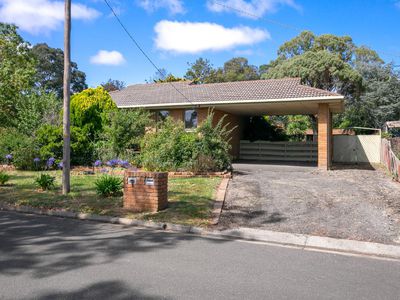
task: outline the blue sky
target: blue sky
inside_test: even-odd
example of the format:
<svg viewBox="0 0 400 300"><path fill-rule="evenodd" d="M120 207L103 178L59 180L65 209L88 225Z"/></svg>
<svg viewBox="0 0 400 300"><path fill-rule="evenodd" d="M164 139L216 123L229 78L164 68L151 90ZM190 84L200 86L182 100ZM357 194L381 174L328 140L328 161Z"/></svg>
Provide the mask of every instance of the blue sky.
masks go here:
<svg viewBox="0 0 400 300"><path fill-rule="evenodd" d="M260 65L268 62L276 57L276 50L283 42L294 37L303 29L308 29L317 34L330 33L338 35L350 35L357 45L366 45L376 50L386 62L393 61L400 66L400 1L388 0L319 1L305 0L133 0L108 0L115 9L123 23L157 65L178 76L183 76L187 68L187 62L193 62L199 57L207 58L216 66L220 66L228 59L238 56L246 57L252 65ZM109 78L122 80L129 84L142 82L154 75L155 70L128 38L110 12L103 0L73 0L72 58L87 75L87 81L90 86L95 86ZM20 28L19 33L32 44L44 42L53 47L63 48L63 1L47 0L0 0L0 21L16 23ZM269 20L285 24L278 25Z"/></svg>

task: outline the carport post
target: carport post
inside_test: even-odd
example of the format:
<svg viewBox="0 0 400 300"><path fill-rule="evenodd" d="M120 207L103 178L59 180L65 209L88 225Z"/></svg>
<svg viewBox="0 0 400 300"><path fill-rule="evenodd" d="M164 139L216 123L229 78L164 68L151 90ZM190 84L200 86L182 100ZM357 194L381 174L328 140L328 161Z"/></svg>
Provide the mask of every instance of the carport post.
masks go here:
<svg viewBox="0 0 400 300"><path fill-rule="evenodd" d="M332 152L332 115L329 108L329 104L325 103L319 103L318 106L318 169L329 170L331 166Z"/></svg>

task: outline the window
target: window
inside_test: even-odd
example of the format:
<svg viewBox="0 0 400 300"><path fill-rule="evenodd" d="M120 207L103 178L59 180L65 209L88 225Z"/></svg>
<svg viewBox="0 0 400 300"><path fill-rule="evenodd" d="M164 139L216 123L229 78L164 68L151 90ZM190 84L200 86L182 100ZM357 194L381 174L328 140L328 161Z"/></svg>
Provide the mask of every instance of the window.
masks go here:
<svg viewBox="0 0 400 300"><path fill-rule="evenodd" d="M196 110L185 110L184 113L184 117L185 129L192 129L196 128L198 123L197 112Z"/></svg>
<svg viewBox="0 0 400 300"><path fill-rule="evenodd" d="M158 111L157 118L157 122L161 122L165 121L165 120L169 115L169 111L165 110L160 110L162 111Z"/></svg>

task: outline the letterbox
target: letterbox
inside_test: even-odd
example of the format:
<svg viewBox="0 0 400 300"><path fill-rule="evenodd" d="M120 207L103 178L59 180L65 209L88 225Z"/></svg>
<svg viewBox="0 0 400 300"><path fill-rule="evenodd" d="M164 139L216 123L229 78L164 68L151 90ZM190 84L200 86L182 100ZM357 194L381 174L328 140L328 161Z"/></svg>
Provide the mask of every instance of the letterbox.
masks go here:
<svg viewBox="0 0 400 300"><path fill-rule="evenodd" d="M124 199L123 204L125 209L135 212L143 212L148 211L153 213L166 208L168 204L168 173L164 172L149 172L126 170L124 177Z"/></svg>

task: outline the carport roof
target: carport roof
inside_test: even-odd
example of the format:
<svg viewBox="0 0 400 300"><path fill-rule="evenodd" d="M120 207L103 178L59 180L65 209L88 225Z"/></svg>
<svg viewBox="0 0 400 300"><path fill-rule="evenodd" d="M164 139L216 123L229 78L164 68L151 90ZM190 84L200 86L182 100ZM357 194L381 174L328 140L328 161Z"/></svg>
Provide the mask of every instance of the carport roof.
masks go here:
<svg viewBox="0 0 400 300"><path fill-rule="evenodd" d="M189 81L185 81L169 83L136 84L127 87L120 91L110 92L111 96L119 108L137 107L152 108L161 108L182 106L199 105L206 106L234 104L274 102L294 101L337 100L342 100L343 96L339 94L320 89L314 88L301 84L300 78L285 78L283 79L275 79L231 82L203 84L193 84Z"/></svg>

